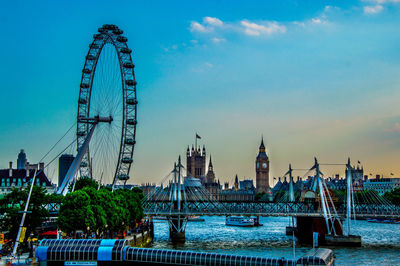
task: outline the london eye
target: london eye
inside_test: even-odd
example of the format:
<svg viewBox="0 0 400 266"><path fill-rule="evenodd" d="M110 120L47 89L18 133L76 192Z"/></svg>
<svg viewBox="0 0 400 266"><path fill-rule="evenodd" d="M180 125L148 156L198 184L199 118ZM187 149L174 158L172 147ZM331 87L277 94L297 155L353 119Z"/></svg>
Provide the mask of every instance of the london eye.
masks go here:
<svg viewBox="0 0 400 266"><path fill-rule="evenodd" d="M136 86L134 67L131 54L132 50L127 46L127 38L122 35L123 31L114 25L104 24L93 37L93 41L89 46L89 50L86 56L81 79L79 92L77 118L77 151L82 153L81 161L76 167L81 177L87 177L113 184L113 187L126 184L133 161L133 157L137 119L137 109Z"/></svg>

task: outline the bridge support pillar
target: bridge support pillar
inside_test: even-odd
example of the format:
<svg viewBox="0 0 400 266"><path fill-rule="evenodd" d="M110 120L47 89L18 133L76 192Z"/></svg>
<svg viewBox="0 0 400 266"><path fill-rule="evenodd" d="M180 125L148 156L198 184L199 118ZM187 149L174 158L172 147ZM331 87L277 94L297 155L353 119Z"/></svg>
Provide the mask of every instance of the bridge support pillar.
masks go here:
<svg viewBox="0 0 400 266"><path fill-rule="evenodd" d="M188 218L184 216L180 215L175 215L177 216L171 216L167 217L168 222L169 226L169 230L170 238L171 242L176 243L185 243L185 231Z"/></svg>
<svg viewBox="0 0 400 266"><path fill-rule="evenodd" d="M318 239L319 245L324 245L326 241L325 240L325 236L329 235L329 232L324 217L317 217L301 216L297 216L296 219L296 224L295 235L298 239L301 244L313 244L313 233L316 232L320 235ZM334 225L335 230L337 236L343 236L342 226L340 225L338 220L335 220Z"/></svg>

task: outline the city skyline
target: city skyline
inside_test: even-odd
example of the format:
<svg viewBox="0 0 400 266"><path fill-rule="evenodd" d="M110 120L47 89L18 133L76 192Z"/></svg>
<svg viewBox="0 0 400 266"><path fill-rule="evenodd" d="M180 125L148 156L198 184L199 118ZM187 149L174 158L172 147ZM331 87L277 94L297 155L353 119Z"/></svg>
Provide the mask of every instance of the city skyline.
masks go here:
<svg viewBox="0 0 400 266"><path fill-rule="evenodd" d="M345 163L349 156L354 164L360 160L366 173L400 176L398 161L400 157L400 108L398 102L400 94L400 54L398 26L400 21L400 1L361 1L282 1L282 3L254 1L244 6L222 1L218 3L207 2L194 8L195 3L176 2L173 6L162 2L142 3L121 2L119 6L108 6L107 2L71 4L63 3L4 3L1 18L8 41L0 44L3 64L1 71L3 98L0 111L5 115L0 126L0 168L7 168L9 160L15 162L19 149L25 149L29 162L36 163L75 121L80 76L88 46L98 27L105 23L115 23L123 30L133 51L138 93L138 123L131 183L159 182L172 168L179 155L184 156L187 146L193 144L196 131L202 138L199 144L206 146L208 156L212 155L216 177L222 181L229 181L236 176L255 179L255 161L262 134L271 164L270 180L286 173L289 162L295 168L312 167L314 155L323 163ZM344 173L343 168L327 168L325 174ZM21 79L19 69L25 69ZM161 8L151 9L155 3Z"/></svg>

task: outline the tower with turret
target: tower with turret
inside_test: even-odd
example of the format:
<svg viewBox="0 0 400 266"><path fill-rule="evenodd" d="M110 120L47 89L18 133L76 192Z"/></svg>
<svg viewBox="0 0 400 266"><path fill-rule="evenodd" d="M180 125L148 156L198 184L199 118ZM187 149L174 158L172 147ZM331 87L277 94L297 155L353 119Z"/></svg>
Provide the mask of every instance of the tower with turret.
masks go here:
<svg viewBox="0 0 400 266"><path fill-rule="evenodd" d="M206 183L210 184L215 182L215 174L213 169L212 158L211 160L211 156L210 154L210 159L209 161L207 174L205 179L205 183Z"/></svg>
<svg viewBox="0 0 400 266"><path fill-rule="evenodd" d="M257 193L260 193L269 191L269 176L270 164L268 156L267 157L265 146L262 137L261 143L259 147L259 152L256 158L255 164L256 176L256 187Z"/></svg>
<svg viewBox="0 0 400 266"><path fill-rule="evenodd" d="M203 185L205 181L205 177L206 173L205 174L206 166L206 150L204 144L202 150L199 145L199 147L194 147L193 144L191 150L190 150L188 145L187 151L186 164L187 173L187 177L192 177L199 178L200 180Z"/></svg>

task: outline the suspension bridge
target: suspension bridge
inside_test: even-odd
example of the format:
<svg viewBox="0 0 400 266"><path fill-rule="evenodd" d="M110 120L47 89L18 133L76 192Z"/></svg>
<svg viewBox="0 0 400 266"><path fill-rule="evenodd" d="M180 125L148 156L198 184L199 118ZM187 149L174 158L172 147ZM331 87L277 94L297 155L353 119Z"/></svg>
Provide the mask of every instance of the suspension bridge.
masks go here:
<svg viewBox="0 0 400 266"><path fill-rule="evenodd" d="M400 208L392 204L379 195L372 193L364 195L362 199L354 193L352 172L354 172L349 159L346 165L346 178L347 186L346 197L341 205L333 199L332 191L328 187L320 169L320 165L315 157L314 164L307 173L311 171L315 173L308 188L304 192L304 199L296 200L294 196L294 186L291 165L285 176L289 175L289 189L277 202L227 202L219 201L195 179L183 176L184 167L179 156L178 162L174 164L173 170L165 177L161 183L167 182L166 188L158 188L147 194L143 201L145 213L148 217L161 216L166 216L170 227L170 237L172 241L180 242L184 241L186 224L189 216L267 216L284 216L296 218L298 226L303 225L305 220L319 225L319 229L312 228L309 230L318 230L325 235L335 237L340 235L343 243L344 230L347 237L351 237L351 220L368 218L395 219L400 218ZM346 218L346 229L343 222ZM296 228L300 230L305 228Z"/></svg>

